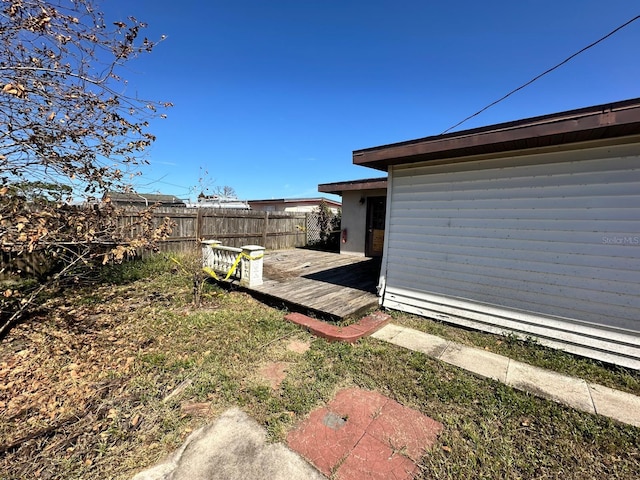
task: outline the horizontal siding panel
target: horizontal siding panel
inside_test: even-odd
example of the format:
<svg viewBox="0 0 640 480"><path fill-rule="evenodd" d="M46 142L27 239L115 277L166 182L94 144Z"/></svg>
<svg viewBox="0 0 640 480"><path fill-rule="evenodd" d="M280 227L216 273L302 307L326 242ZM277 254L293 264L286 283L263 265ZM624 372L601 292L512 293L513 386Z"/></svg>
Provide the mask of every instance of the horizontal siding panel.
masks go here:
<svg viewBox="0 0 640 480"><path fill-rule="evenodd" d="M538 183L534 187L529 183L518 187L512 185L499 188L487 189L491 182L484 182L483 185L455 184L430 185L429 191L423 191L417 190L415 184L410 183L393 190L398 197L422 201L473 200L514 198L536 198L539 189L543 188L549 196L561 197L565 196L576 197L584 196L587 190L590 196L609 196L613 192L617 195L634 195L637 191L637 184L640 179L640 171L629 174L622 180L618 171L600 175L596 178L600 183L596 185L585 183L586 180L592 180L596 177L582 178L567 177L562 182L552 177L543 184Z"/></svg>
<svg viewBox="0 0 640 480"><path fill-rule="evenodd" d="M401 297L412 298L424 306L428 305L436 310L451 313L464 310L472 314L478 319L481 314L496 319L499 324L508 321L515 321L520 322L528 329L545 328L561 335L569 335L578 333L588 339L596 341L609 341L614 340L619 342L620 346L628 352L630 348L638 350L640 345L637 340L637 334L631 331L609 328L605 325L596 325L567 317L542 315L516 309L510 309L503 306L480 303L457 297L445 297L441 295L418 292L412 289L390 288L388 294L396 300ZM521 331L527 331L520 328Z"/></svg>
<svg viewBox="0 0 640 480"><path fill-rule="evenodd" d="M394 168L394 188L407 183L404 179L429 175L431 185L446 184L458 184L466 182L474 183L486 181L492 181L496 178L508 178L513 181L509 187L521 185L530 186L533 180L538 184L542 184L546 181L562 181L566 178L586 178L614 172L623 172L636 175L640 168L636 145L634 153L624 157L598 157L595 151L584 153L594 158L567 161L567 155L559 155L565 159L558 162L548 162L549 155L525 158L517 158L478 161L452 164L399 167ZM591 181L585 181L584 184L591 184ZM607 162L610 158L613 162Z"/></svg>
<svg viewBox="0 0 640 480"><path fill-rule="evenodd" d="M471 256L466 253L459 255L452 253L438 255L421 251L412 252L408 250L400 253L396 256L396 263L404 262L413 265L420 264L432 269L432 262L450 262L455 264L470 265L480 270L486 267L497 267L510 270L546 274L553 274L577 277L589 279L597 279L631 284L632 292L637 276L637 269L619 259L621 265L624 269L611 266L605 268L598 265L608 260L604 258L599 261L593 261L599 266L590 266L583 263L572 265L562 262L546 262L537 255L533 255L529 258L524 258L520 255L514 258L508 258L503 255L488 257Z"/></svg>
<svg viewBox="0 0 640 480"><path fill-rule="evenodd" d="M494 305L453 297L443 297L442 295L425 293L416 290L393 287L388 289L390 296L411 298L433 306L440 305L445 307L488 315L497 319L507 319L521 322L526 325L544 327L558 332L573 333L578 332L588 338L599 339L607 341L614 340L620 343L623 348L630 347L640 350L640 344L635 332L622 329L609 328L605 325L596 325L568 317L551 316L535 314L522 310L506 308L502 306ZM558 320L563 320L559 324Z"/></svg>
<svg viewBox="0 0 640 480"><path fill-rule="evenodd" d="M640 310L640 297L633 281L629 280L634 272L627 271L626 276L619 276L611 280L603 278L596 269L592 269L590 275L581 270L580 275L568 274L566 270L562 270L562 265L557 264L557 271L553 272L551 268L543 269L546 265L539 262L535 264L535 268L525 268L522 262L502 262L502 266L497 262L474 262L472 257L457 257L452 255L448 258L441 258L441 260L417 261L415 257L411 256L398 257L396 263L402 274L426 275L433 274L434 271L446 273L446 272L477 275L481 281L484 276L496 278L496 283L503 281L509 282L512 288L518 282L525 282L523 290L534 289L536 281L543 285L547 285L551 288L562 287L567 287L586 290L590 296L601 292L615 294L617 303L620 295L628 295L634 302L635 307Z"/></svg>
<svg viewBox="0 0 640 480"><path fill-rule="evenodd" d="M587 158L595 152L556 154L554 159L577 157L582 161L549 162L547 157L504 159L479 163L393 168L391 174L385 281L389 292L397 288L487 305L559 319L553 328L562 329L562 319L571 319L601 328L621 329L640 334L640 157L636 156L615 157L615 148L611 148L610 158ZM626 145L618 151L632 151Z"/></svg>
<svg viewBox="0 0 640 480"><path fill-rule="evenodd" d="M383 303L384 307L408 312L498 334L515 333L523 339L534 335L541 344L631 368L640 369L640 347L635 333L609 329L605 326L595 326L568 318L548 317L512 310L480 304L473 302L449 298L443 299L442 295L431 295L415 291L397 288L389 288Z"/></svg>
<svg viewBox="0 0 640 480"><path fill-rule="evenodd" d="M530 196L531 191L539 189L548 189L553 193L560 188L565 189L570 193L575 190L580 195L584 195L584 190L579 192L579 187L602 189L602 185L614 186L635 182L640 176L640 168L636 162L635 167L628 170L611 170L600 172L577 173L561 175L553 175L548 172L529 177L508 167L497 172L484 172L485 179L471 174L468 178L452 181L452 176L447 174L430 176L430 190L422 194L442 195L447 192L467 192L471 194L478 193L481 198L496 196L513 193ZM425 176L413 175L394 179L394 187L399 195L409 194L415 191L415 179ZM509 179L509 184L496 185L496 180ZM624 178L619 174L623 171L625 172ZM509 174L516 174L516 177L510 177ZM596 178L598 183L593 183Z"/></svg>
<svg viewBox="0 0 640 480"><path fill-rule="evenodd" d="M546 196L542 198L536 196L521 198L464 199L460 200L427 200L430 209L443 210L473 211L494 209L500 211L505 209L514 210L531 210L532 201L535 201L535 209L555 209L561 201L563 209L590 209L594 208L603 209L629 209L635 211L633 203L638 195L618 195L605 196L582 196L578 197L556 196ZM405 199L398 197L392 207L398 212L402 211L420 209L425 201L413 198Z"/></svg>
<svg viewBox="0 0 640 480"><path fill-rule="evenodd" d="M450 238L448 242L441 238L440 242L428 243L421 243L423 249L430 245L430 252L472 252L477 255L488 256L490 257L508 255L512 258L526 258L531 255L550 256L555 256L555 261L573 265L590 265L608 267L608 261L613 261L617 258L622 259L629 263L629 268L634 268L639 263L635 255L624 255L628 252L640 247L616 245L607 245L605 250L602 245L597 245L581 243L571 244L559 242L550 242L527 240L506 240L478 239L476 243L464 244L470 240L463 237ZM397 248L416 248L418 235L411 236L403 235L397 244ZM625 262L620 262L625 266ZM550 263L554 263L552 259Z"/></svg>
<svg viewBox="0 0 640 480"><path fill-rule="evenodd" d="M481 216L487 219L545 219L552 218L558 220L609 220L638 221L638 211L632 208L587 208L583 209L551 208L512 209L507 207L491 209L443 209L439 210L435 209L425 213L423 218L448 218L452 217L465 218L477 218ZM414 209L392 209L392 214L397 221L402 218L411 219L417 211L422 212L418 207Z"/></svg>
<svg viewBox="0 0 640 480"><path fill-rule="evenodd" d="M541 283L530 283L528 290L522 289L522 283L515 281L497 282L495 278L461 274L461 273L431 271L432 276L425 280L422 276L409 273L399 278L388 277L389 284L404 288L411 288L418 284L426 292L470 299L481 297L483 302L552 315L572 317L598 324L607 324L616 328L635 329L637 325L637 314L638 308L635 304L635 299L624 295L620 296L621 300L614 304L607 301L610 297L602 295L588 295L588 291L580 291L575 297L569 296L575 293L575 289L560 287L551 289L543 287ZM598 299L606 300L599 304Z"/></svg>
<svg viewBox="0 0 640 480"><path fill-rule="evenodd" d="M553 224L543 229L496 228L452 227L443 225L403 224L391 222L395 227L397 238L416 236L420 242L439 243L444 239L454 238L467 238L471 241L477 240L481 242L485 239L492 239L496 242L502 240L558 242L565 242L578 244L609 245L615 241L614 237L622 238L621 242L626 242L628 246L640 246L640 233L632 231L633 223L629 221L628 230L613 232L609 230L594 231L586 230L559 230L551 228ZM593 221L583 227L594 227ZM612 228L619 228L620 224L612 224ZM562 226L556 220L555 225Z"/></svg>
<svg viewBox="0 0 640 480"><path fill-rule="evenodd" d="M605 232L634 232L638 224L636 220L623 221L603 219L595 223L591 220L584 220L566 219L561 221L556 219L502 219L498 225L493 219L477 218L453 218L449 217L429 218L416 217L413 221L400 221L392 217L388 225L393 226L403 225L408 226L444 227L459 228L501 229L522 230L546 230L580 232L600 231Z"/></svg>

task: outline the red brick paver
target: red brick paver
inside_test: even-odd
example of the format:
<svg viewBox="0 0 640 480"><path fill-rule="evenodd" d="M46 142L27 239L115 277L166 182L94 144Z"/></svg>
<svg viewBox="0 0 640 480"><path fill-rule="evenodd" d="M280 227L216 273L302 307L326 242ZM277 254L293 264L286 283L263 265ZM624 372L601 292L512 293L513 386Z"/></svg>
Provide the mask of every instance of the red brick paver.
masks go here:
<svg viewBox="0 0 640 480"><path fill-rule="evenodd" d="M384 406L380 414L367 429L368 433L383 443L390 446L394 449L402 452L414 461L418 461L422 455L425 447L433 445L442 429L443 425L415 410L404 406L390 399Z"/></svg>
<svg viewBox="0 0 640 480"><path fill-rule="evenodd" d="M385 313L379 312L374 313L361 319L356 323L345 327L341 327L297 313L288 314L284 318L292 322L305 327L314 334L330 341L342 341L352 343L365 336L370 335L389 323L391 317Z"/></svg>
<svg viewBox="0 0 640 480"><path fill-rule="evenodd" d="M338 480L378 479L409 480L416 474L418 462L425 449L430 448L443 428L441 424L376 392L352 388L339 392L327 406L313 411L307 420L289 434L287 441L290 447L306 458L324 474L330 476L335 473Z"/></svg>
<svg viewBox="0 0 640 480"><path fill-rule="evenodd" d="M392 449L366 432L356 447L337 470L337 479L342 480L369 479L382 480L392 479L397 480L413 478L417 467L415 463Z"/></svg>

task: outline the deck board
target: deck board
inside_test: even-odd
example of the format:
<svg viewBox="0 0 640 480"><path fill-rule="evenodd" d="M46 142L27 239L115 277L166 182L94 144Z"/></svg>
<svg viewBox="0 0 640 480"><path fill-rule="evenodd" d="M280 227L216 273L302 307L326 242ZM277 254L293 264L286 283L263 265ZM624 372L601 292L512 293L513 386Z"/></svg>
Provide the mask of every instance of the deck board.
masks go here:
<svg viewBox="0 0 640 480"><path fill-rule="evenodd" d="M267 252L264 258L264 283L260 286L248 289L259 294L289 305L338 320L362 314L378 306L378 298L375 293L375 287L378 281L380 266L379 260L303 249L292 249L279 251Z"/></svg>

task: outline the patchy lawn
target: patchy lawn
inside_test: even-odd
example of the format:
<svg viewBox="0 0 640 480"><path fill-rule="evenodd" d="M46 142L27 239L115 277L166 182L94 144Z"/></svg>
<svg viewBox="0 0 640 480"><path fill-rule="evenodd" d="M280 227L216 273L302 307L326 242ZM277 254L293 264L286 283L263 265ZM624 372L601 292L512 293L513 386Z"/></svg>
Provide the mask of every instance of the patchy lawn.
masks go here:
<svg viewBox="0 0 640 480"><path fill-rule="evenodd" d="M129 264L109 272L111 282L72 292L48 303L48 313L28 324L16 326L0 346L0 478L127 478L156 462L180 444L189 433L231 406L238 406L266 427L273 441L282 441L289 430L314 408L330 400L337 390L352 385L376 390L443 423L446 427L435 448L422 461L423 478L640 478L640 429L573 410L470 374L417 353L369 338L352 345L327 343L282 320L284 312L263 305L243 293L223 291L211 286L204 290L205 304L197 310L191 306L191 277L162 255L149 261ZM488 348L501 353L548 361L548 350L527 342L453 329L436 323L423 323L410 316L396 315L394 321ZM563 354L545 367L597 376L599 382L638 393L638 374ZM275 381L263 372L277 372Z"/></svg>
<svg viewBox="0 0 640 480"><path fill-rule="evenodd" d="M413 315L397 312L392 312L393 322L411 328L456 342L470 346L476 347L536 366L555 371L559 373L584 379L588 381L631 393L640 396L640 372L574 355L556 349L545 347L536 343L534 339L519 340L513 335L502 336L490 334L455 326Z"/></svg>

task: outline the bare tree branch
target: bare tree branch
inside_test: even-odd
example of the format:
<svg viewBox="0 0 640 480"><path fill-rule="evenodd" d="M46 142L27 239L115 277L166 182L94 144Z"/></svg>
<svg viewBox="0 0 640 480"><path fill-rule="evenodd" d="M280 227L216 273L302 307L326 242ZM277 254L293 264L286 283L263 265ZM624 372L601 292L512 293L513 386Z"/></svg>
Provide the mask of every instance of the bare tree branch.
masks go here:
<svg viewBox="0 0 640 480"><path fill-rule="evenodd" d="M153 42L142 35L146 25L133 17L108 22L97 8L95 0L0 0L0 251L12 257L40 252L63 265L48 282L58 282L81 266L100 260L119 260L140 248L153 248L171 226L166 222L156 222L148 212L141 212L134 224L122 224L120 209L97 199L107 190L130 190L129 180L147 160L141 155L156 138L149 130L151 119L165 116L163 111L172 105L168 102L150 101L127 95L127 81L120 76L124 66L141 55L149 53L163 38ZM0 320L9 319L0 328L0 334L13 322L34 306L42 289L36 289L15 301L20 294L9 289L0 298ZM75 205L81 200L89 201L84 207ZM9 306L16 310L7 314Z"/></svg>

